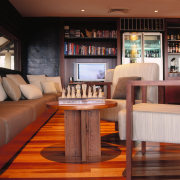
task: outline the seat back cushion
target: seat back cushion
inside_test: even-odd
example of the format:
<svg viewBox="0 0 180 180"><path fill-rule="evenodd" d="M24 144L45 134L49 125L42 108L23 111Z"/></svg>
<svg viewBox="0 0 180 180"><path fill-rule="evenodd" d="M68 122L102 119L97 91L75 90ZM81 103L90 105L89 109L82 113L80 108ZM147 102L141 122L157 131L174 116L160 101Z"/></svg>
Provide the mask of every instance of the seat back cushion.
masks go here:
<svg viewBox="0 0 180 180"><path fill-rule="evenodd" d="M141 81L142 80L156 81L159 80L159 68L158 64L154 63L132 63L130 64L119 65L117 66L116 67L114 71L114 74L112 84L112 93L113 95L118 82L118 79L121 77L129 77L134 76L141 77ZM158 99L158 91L157 87L148 87L147 90L147 100L151 102L156 103Z"/></svg>

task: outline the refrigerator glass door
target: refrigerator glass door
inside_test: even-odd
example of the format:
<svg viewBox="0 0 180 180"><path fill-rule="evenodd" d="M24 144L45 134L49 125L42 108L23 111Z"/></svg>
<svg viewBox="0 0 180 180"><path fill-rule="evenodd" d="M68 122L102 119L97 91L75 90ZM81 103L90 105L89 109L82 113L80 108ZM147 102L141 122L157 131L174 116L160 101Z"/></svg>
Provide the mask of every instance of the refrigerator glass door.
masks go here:
<svg viewBox="0 0 180 180"><path fill-rule="evenodd" d="M135 62L138 63L142 62L142 33L124 33L123 36L123 53L122 64L135 63Z"/></svg>
<svg viewBox="0 0 180 180"><path fill-rule="evenodd" d="M144 62L147 63L156 63L160 66L159 67L160 80L163 80L163 65L162 48L162 34L160 33L142 33L144 34L143 38L144 52Z"/></svg>

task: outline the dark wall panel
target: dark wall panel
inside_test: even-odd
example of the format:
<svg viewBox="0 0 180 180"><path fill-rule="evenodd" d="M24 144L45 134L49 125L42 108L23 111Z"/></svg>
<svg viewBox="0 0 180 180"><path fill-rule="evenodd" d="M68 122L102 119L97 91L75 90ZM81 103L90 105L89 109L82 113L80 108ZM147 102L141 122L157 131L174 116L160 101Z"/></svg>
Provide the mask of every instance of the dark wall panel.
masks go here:
<svg viewBox="0 0 180 180"><path fill-rule="evenodd" d="M45 74L48 76L58 76L59 74L59 23L53 21L49 22L45 22L42 20L33 21L31 20L28 25L28 31L29 36L27 40L26 39L27 53L27 74Z"/></svg>

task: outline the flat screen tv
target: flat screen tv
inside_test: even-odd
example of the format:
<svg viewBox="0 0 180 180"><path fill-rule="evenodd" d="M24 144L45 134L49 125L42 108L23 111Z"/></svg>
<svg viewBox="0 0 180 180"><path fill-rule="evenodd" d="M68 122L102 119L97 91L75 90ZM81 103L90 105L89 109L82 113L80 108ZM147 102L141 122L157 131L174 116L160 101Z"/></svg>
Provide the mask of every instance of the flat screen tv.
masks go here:
<svg viewBox="0 0 180 180"><path fill-rule="evenodd" d="M105 80L106 64L107 63L75 63L74 66L74 80L77 81L103 81Z"/></svg>

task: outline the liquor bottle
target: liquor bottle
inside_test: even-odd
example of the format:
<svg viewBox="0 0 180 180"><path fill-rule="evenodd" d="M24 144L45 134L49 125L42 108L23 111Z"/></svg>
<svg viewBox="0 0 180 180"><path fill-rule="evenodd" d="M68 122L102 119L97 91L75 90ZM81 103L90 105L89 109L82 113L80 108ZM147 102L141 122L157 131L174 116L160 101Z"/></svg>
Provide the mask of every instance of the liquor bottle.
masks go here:
<svg viewBox="0 0 180 180"><path fill-rule="evenodd" d="M178 44L176 44L176 53L180 52L179 51Z"/></svg>
<svg viewBox="0 0 180 180"><path fill-rule="evenodd" d="M179 43L179 54L180 52L180 41Z"/></svg>
<svg viewBox="0 0 180 180"><path fill-rule="evenodd" d="M169 43L169 53L172 53L172 45L173 44Z"/></svg>
<svg viewBox="0 0 180 180"><path fill-rule="evenodd" d="M168 41L168 53L170 53L170 43Z"/></svg>
<svg viewBox="0 0 180 180"><path fill-rule="evenodd" d="M167 36L168 40L170 40L171 35L169 33Z"/></svg>
<svg viewBox="0 0 180 180"><path fill-rule="evenodd" d="M172 53L175 53L176 51L175 44L173 42L172 47Z"/></svg>
<svg viewBox="0 0 180 180"><path fill-rule="evenodd" d="M174 40L174 36L175 35L171 34L171 40Z"/></svg>

